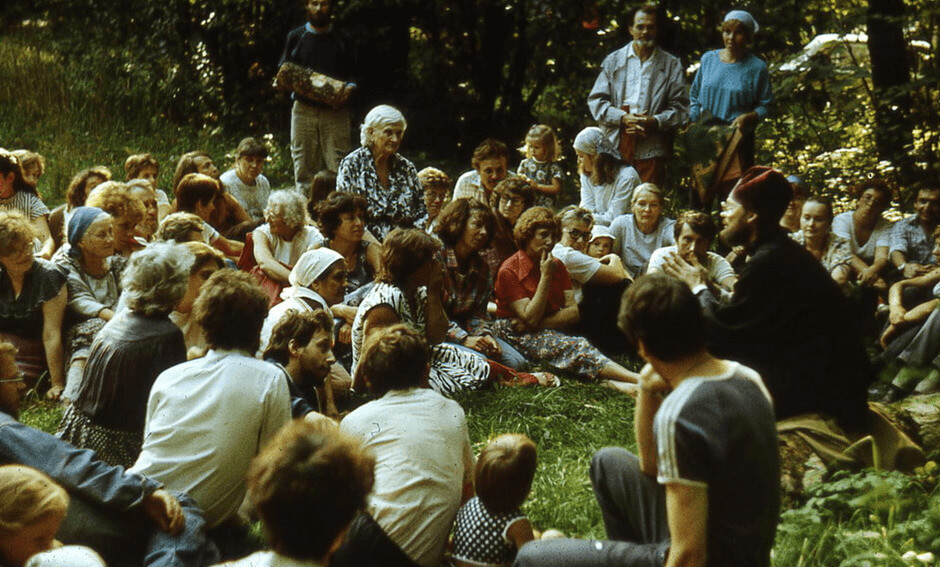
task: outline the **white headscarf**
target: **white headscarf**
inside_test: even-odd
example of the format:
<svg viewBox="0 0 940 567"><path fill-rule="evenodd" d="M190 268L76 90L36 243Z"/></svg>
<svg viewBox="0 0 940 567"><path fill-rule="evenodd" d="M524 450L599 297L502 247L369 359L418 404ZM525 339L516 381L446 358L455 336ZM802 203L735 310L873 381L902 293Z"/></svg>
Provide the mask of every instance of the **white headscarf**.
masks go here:
<svg viewBox="0 0 940 567"><path fill-rule="evenodd" d="M594 156L605 153L614 157L620 157L618 152L613 146L612 142L608 139L600 128L596 127L587 127L577 134L573 144L574 149L581 151Z"/></svg>
<svg viewBox="0 0 940 567"><path fill-rule="evenodd" d="M757 22L749 12L742 10L730 10L725 16L723 22L734 20L740 21L749 31L752 36L759 31L760 28Z"/></svg>
<svg viewBox="0 0 940 567"><path fill-rule="evenodd" d="M341 254L329 248L323 247L315 250L308 251L302 254L291 271L288 280L291 286L284 289L280 297L285 300L298 295L303 295L303 291L308 289L310 285L324 274L336 263L345 259Z"/></svg>

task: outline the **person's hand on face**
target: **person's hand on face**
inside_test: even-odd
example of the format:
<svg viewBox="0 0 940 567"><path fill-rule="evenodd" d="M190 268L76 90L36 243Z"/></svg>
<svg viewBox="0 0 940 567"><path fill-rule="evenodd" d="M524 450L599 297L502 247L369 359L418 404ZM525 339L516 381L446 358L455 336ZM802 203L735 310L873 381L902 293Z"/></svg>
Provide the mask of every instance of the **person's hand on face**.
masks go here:
<svg viewBox="0 0 940 567"><path fill-rule="evenodd" d="M686 283L690 289L707 282L707 272L704 267L699 263L697 258L692 255L692 263L673 252L665 255L662 268L664 273Z"/></svg>
<svg viewBox="0 0 940 567"><path fill-rule="evenodd" d="M556 265L554 258L549 250L545 249L542 253L540 264L540 268L541 272L544 277L552 278L554 276L556 269Z"/></svg>

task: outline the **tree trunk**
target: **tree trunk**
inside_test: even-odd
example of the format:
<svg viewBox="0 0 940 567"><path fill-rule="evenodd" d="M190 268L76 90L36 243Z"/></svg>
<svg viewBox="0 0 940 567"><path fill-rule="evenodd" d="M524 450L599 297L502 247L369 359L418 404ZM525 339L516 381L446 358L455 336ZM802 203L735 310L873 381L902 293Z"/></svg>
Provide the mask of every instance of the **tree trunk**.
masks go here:
<svg viewBox="0 0 940 567"><path fill-rule="evenodd" d="M910 180L914 174L912 157L913 125L911 118L910 67L903 31L904 0L869 0L867 17L868 44L872 66L872 81L874 86L875 130L875 141L880 158L898 166L903 180Z"/></svg>

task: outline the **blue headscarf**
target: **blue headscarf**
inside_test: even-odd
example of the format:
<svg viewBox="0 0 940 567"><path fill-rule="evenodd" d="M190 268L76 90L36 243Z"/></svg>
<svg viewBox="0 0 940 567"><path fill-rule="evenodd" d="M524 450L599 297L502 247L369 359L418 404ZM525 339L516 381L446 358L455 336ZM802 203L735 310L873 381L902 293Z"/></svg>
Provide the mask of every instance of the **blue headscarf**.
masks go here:
<svg viewBox="0 0 940 567"><path fill-rule="evenodd" d="M100 208L83 206L75 208L68 222L68 242L70 246L68 253L72 258L79 258L80 254L78 245L90 225L99 217L108 213Z"/></svg>

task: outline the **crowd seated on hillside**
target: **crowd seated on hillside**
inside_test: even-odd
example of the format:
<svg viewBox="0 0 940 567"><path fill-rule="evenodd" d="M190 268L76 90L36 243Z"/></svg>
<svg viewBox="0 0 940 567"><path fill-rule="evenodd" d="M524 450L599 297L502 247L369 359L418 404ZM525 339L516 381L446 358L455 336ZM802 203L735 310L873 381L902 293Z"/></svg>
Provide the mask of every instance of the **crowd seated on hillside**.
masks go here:
<svg viewBox="0 0 940 567"><path fill-rule="evenodd" d="M26 160L0 147L0 465L20 466L8 483L47 484L49 512L11 520L0 498L0 565L19 567L29 558L9 551L18 534L35 524L68 542L88 546L112 565L129 553L147 565L206 565L251 554L242 504L247 494L265 525L270 550L258 558L285 556L310 564L367 565L380 555L393 565L439 565L458 509L493 479L480 479L457 394L506 386L555 387L564 381L600 382L618 394L638 395L645 380L627 366L648 354L630 343L618 326L621 299L634 280L654 272L686 283L702 307L709 352L757 370L781 421L822 414L847 439L858 439L872 427L867 400L875 373L864 348L864 330L897 375L883 394L885 401L940 391L940 183L916 187L913 214L894 223L883 215L898 195L887 181L866 177L845 192L858 200L850 209L769 166L742 167L721 197L720 220L685 195L641 179L600 128L588 127L575 138L581 189L557 167L562 145L547 126L523 132L528 152L516 170L506 142L487 138L475 148L470 171L445 173L435 163L414 163L399 150L408 123L398 109L382 104L364 116L360 146L315 180L311 196L297 192L288 181L262 175L269 149L253 137L239 142L231 170L221 175L207 152L183 153L165 190L160 189L160 163L148 152L127 157L125 182L94 162L74 175L61 206L50 211L26 176ZM488 513L510 530L501 539L511 552L531 538L531 527L517 509L530 489L522 476L512 504L494 516L485 493L461 514L461 557L474 554L475 523ZM28 385L65 407L56 438L16 423L19 396ZM125 545L97 529L65 529L64 510L83 503L121 532ZM521 459L531 441L515 438L492 447ZM318 536L308 542L297 534L308 528ZM0 493L8 488L0 466Z"/></svg>

